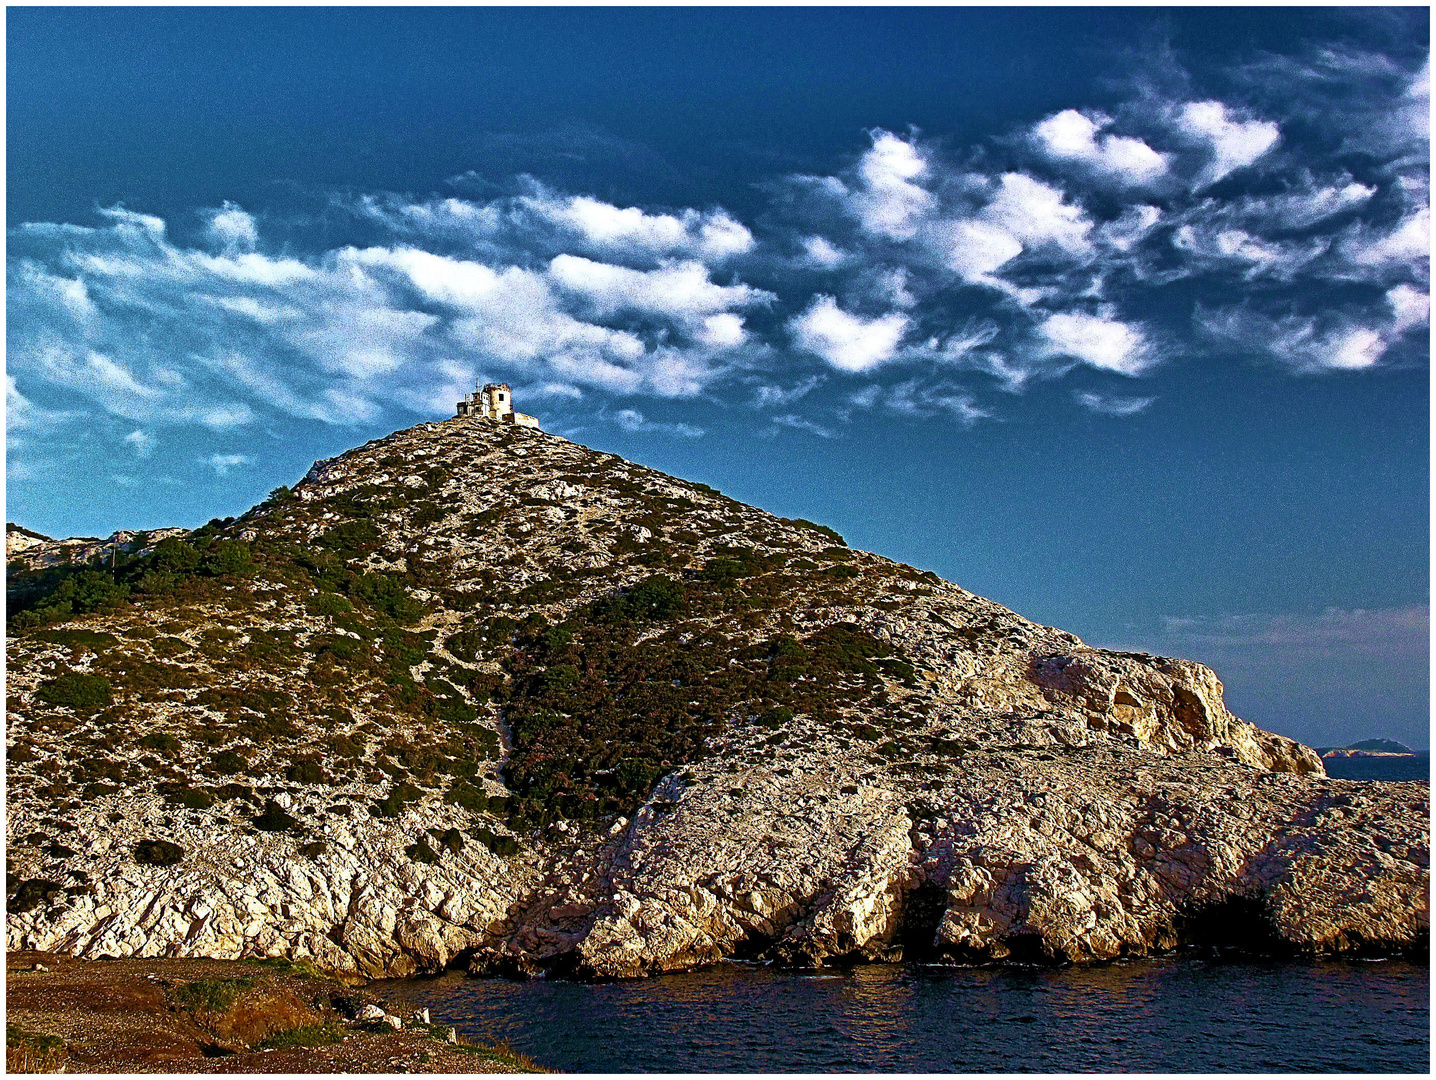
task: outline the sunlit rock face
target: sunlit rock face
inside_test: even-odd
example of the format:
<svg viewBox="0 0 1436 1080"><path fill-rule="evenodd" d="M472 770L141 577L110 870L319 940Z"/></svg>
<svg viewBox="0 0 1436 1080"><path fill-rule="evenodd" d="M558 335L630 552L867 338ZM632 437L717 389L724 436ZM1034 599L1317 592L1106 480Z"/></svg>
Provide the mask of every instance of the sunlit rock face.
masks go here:
<svg viewBox="0 0 1436 1080"><path fill-rule="evenodd" d="M624 978L753 955L798 964L919 956L1088 962L1210 940L1297 953L1421 949L1429 929L1427 784L1331 781L1312 750L1231 716L1212 671L1189 661L1097 650L927 573L846 547L831 529L777 518L698 486L533 430L465 417L403 431L315 466L303 481L232 522L74 543L24 535L10 550L7 943L90 956L288 956L359 977L402 976L460 965L477 972L555 971Z"/></svg>

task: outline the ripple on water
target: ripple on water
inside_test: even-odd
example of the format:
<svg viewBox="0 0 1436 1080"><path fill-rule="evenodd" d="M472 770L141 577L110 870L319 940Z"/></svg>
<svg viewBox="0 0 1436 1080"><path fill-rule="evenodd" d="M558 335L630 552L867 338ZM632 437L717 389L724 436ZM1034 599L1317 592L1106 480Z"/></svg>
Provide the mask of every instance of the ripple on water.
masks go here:
<svg viewBox="0 0 1436 1080"><path fill-rule="evenodd" d="M737 963L634 982L589 984L544 979L522 982L469 979L454 973L435 980L383 983L380 993L430 1009L433 1017L485 1042L503 1039L546 1065L563 1071L648 1072L1251 1071L1428 1072L1429 1063L1429 970L1406 962L1228 962L1182 957L1087 968L969 968L916 965L872 965L835 972L784 972Z"/></svg>

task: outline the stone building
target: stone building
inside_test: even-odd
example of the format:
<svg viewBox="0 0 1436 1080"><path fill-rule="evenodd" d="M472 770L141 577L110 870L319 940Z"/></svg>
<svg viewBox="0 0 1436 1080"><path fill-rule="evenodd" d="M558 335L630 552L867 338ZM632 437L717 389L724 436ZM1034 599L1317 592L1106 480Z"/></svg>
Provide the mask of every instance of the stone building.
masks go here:
<svg viewBox="0 0 1436 1080"><path fill-rule="evenodd" d="M515 412L512 403L512 393L508 384L486 384L457 403L457 417L478 417L512 424L522 427L539 428L539 422L535 417Z"/></svg>

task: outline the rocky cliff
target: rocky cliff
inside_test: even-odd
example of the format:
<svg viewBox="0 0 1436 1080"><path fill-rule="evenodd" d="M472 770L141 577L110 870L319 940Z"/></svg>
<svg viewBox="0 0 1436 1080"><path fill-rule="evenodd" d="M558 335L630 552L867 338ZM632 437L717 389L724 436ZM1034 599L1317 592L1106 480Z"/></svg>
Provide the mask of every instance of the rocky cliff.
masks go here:
<svg viewBox="0 0 1436 1080"><path fill-rule="evenodd" d="M361 976L405 975L461 963L476 971L555 970L624 977L756 954L799 964L916 954L974 959L1102 960L1207 939L1304 952L1419 948L1428 933L1428 785L1331 781L1312 750L1231 716L1214 673L1189 661L1094 649L928 574L845 546L832 529L775 517L694 485L539 432L465 418L408 429L324 463L244 516L183 534L125 534L122 543L27 541L10 552L7 943L86 956L282 956Z"/></svg>

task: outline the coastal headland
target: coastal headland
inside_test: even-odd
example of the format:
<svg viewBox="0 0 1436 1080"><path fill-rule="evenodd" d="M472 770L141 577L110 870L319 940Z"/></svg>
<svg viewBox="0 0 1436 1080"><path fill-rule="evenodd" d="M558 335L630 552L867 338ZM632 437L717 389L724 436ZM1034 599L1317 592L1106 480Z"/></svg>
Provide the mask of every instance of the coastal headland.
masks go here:
<svg viewBox="0 0 1436 1080"><path fill-rule="evenodd" d="M1215 673L1193 661L1096 649L923 571L848 547L831 528L777 517L693 484L535 430L469 416L404 430L327 461L246 514L194 530L66 543L17 531L9 554L7 947L87 958L280 958L350 979L411 976L457 966L478 973L632 977L750 956L798 965L919 957L1064 963L1140 956L1196 941L1292 954L1424 952L1429 933L1429 785L1331 780L1313 750L1232 716Z"/></svg>

